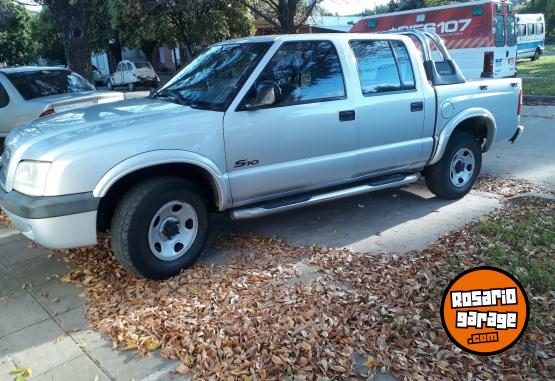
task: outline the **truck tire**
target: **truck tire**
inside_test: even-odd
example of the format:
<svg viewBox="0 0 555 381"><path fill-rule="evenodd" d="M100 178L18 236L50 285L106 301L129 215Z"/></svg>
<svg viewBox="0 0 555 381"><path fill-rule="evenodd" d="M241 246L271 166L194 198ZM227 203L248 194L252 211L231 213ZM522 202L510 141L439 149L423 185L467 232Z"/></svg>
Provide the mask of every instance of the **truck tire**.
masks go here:
<svg viewBox="0 0 555 381"><path fill-rule="evenodd" d="M128 85L128 88L130 92L134 92L136 88L136 84L134 82L130 82Z"/></svg>
<svg viewBox="0 0 555 381"><path fill-rule="evenodd" d="M532 55L531 61L535 61L539 60L541 53L540 49L536 49L533 56Z"/></svg>
<svg viewBox="0 0 555 381"><path fill-rule="evenodd" d="M117 206L111 224L112 249L114 254L123 267L132 272L143 277L156 280L165 279L177 274L180 270L193 264L204 249L208 234L208 211L207 202L202 192L194 183L177 177L156 177L138 184L126 193Z"/></svg>
<svg viewBox="0 0 555 381"><path fill-rule="evenodd" d="M440 161L426 168L424 172L426 183L431 192L437 196L444 199L459 199L466 195L471 189L476 181L481 169L482 157L481 147L478 140L474 135L463 132L456 132L451 138L445 151Z"/></svg>

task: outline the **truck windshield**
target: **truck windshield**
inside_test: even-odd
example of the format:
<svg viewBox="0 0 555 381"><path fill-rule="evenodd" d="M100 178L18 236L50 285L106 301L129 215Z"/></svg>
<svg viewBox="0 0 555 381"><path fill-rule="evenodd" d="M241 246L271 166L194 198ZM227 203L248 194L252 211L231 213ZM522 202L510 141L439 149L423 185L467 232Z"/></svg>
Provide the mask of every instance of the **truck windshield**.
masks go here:
<svg viewBox="0 0 555 381"><path fill-rule="evenodd" d="M271 42L255 43L226 43L212 46L195 59L153 96L163 98L193 107L221 111L225 111L244 82L271 45Z"/></svg>

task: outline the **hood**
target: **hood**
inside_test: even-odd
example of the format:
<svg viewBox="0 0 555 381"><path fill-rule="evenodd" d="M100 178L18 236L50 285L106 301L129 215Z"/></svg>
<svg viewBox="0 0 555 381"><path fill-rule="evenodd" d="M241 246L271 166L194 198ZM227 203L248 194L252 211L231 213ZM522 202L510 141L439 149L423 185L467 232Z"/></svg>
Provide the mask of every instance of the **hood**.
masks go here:
<svg viewBox="0 0 555 381"><path fill-rule="evenodd" d="M112 144L117 141L129 141L135 139L152 139L162 133L170 133L170 129L176 130L175 125L171 123L171 119L183 117L197 119L203 114L216 112L200 110L156 99L141 98L68 111L32 121L13 130L9 135L5 143L7 148L12 152L22 147L19 151L26 159L43 160L52 160L57 152L63 151L63 147L71 143L74 149L89 149L106 144Z"/></svg>

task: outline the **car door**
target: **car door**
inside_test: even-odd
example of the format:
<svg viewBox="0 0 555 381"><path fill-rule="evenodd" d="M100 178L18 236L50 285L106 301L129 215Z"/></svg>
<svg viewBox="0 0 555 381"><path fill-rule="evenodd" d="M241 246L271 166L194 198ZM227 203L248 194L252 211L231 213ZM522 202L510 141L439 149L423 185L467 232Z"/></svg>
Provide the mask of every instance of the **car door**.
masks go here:
<svg viewBox="0 0 555 381"><path fill-rule="evenodd" d="M123 79L123 83L126 84L130 83L135 82L134 75L133 76L134 72L133 69L134 69L133 65L129 62L127 62L125 66L124 76Z"/></svg>
<svg viewBox="0 0 555 381"><path fill-rule="evenodd" d="M124 64L123 62L120 62L117 67L115 72L113 75L113 83L116 85L121 85L122 83L122 79Z"/></svg>
<svg viewBox="0 0 555 381"><path fill-rule="evenodd" d="M422 159L424 124L424 99L420 84L416 83L414 72L408 52L402 41L382 39L384 40L351 40L350 46L356 59L360 84L359 88L362 93L363 98L356 110L356 120L358 136L357 176L366 176L392 172L417 165Z"/></svg>
<svg viewBox="0 0 555 381"><path fill-rule="evenodd" d="M346 91L342 65L336 48L331 41L285 42L277 49L268 63L258 70L246 84L250 89L243 98L241 94L225 114L224 129L226 152L226 163L234 204L239 205L280 195L285 195L331 184L351 177L355 169L356 134L351 107ZM282 90L279 102L270 107L256 110L246 110L244 104L256 96L255 86L262 81L273 81Z"/></svg>
<svg viewBox="0 0 555 381"><path fill-rule="evenodd" d="M9 95L6 90L1 81L0 82L0 138L5 137L10 130L14 127L11 122L8 107L10 103L10 99ZM0 151L4 150L3 149L3 144L0 144Z"/></svg>

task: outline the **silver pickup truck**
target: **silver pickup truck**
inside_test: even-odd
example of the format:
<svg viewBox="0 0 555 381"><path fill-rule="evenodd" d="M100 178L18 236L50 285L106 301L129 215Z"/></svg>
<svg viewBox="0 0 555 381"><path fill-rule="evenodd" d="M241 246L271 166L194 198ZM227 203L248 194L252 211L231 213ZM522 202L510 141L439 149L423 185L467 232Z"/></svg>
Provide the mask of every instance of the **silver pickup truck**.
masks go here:
<svg viewBox="0 0 555 381"><path fill-rule="evenodd" d="M110 230L113 252L125 268L147 278L164 279L193 263L206 245L210 213L228 211L234 219L252 218L348 196L411 183L423 175L430 190L439 197L456 200L470 191L480 171L482 156L495 143L515 140L524 129L519 124L522 98L520 78L466 81L436 34L414 31L401 34L325 34L266 36L239 39L216 44L207 49L160 90L145 98L69 111L37 120L14 130L7 138L0 174L0 204L17 228L31 239L49 248L67 248L96 244L98 231Z"/></svg>

